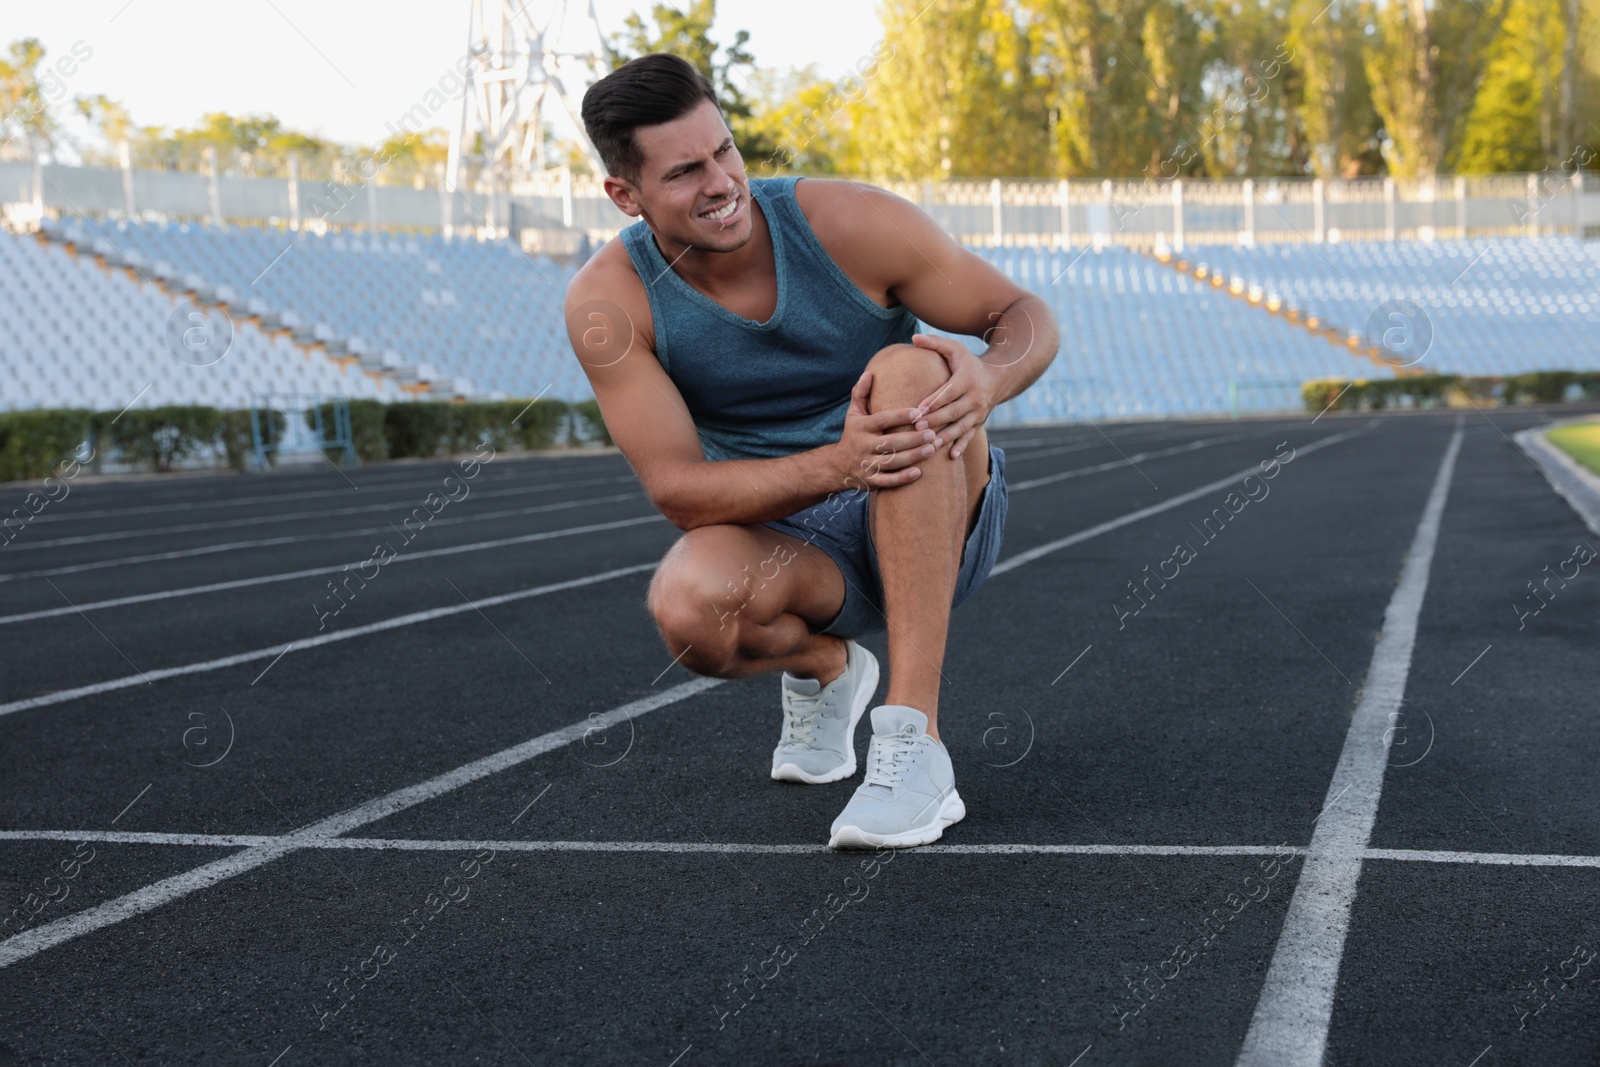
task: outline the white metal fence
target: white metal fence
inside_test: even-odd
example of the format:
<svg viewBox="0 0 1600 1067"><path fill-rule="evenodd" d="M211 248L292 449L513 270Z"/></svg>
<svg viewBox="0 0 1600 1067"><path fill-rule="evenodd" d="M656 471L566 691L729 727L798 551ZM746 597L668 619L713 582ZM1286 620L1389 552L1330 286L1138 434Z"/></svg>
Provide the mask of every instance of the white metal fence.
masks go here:
<svg viewBox="0 0 1600 1067"><path fill-rule="evenodd" d="M1122 244L1140 247L1290 241L1426 240L1464 236L1582 234L1600 231L1600 181L1593 175L1547 173L1475 176L1403 181L1383 178L1334 181L1315 179L1038 181L1034 180L882 183L921 206L948 232L973 246ZM598 240L610 237L630 221L613 206L596 180L561 172L492 193L382 186L359 180L317 183L185 173L0 162L0 201L12 217L51 213L237 222L295 227L379 227L522 236L524 244L554 247L583 235Z"/></svg>

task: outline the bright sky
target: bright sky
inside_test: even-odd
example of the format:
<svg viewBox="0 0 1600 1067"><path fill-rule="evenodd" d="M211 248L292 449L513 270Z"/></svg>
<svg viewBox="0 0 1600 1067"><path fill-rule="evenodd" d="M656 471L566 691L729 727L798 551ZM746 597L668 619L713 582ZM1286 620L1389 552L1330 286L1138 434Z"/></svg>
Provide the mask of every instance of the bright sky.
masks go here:
<svg viewBox="0 0 1600 1067"><path fill-rule="evenodd" d="M138 124L192 126L204 111L273 112L287 125L341 141L371 143L384 137L384 125L412 107L464 51L470 0L55 0L49 3L0 1L0 47L28 35L43 41L49 64L70 53L77 42L93 53L66 82L63 96L102 93L127 104ZM804 8L771 0L720 0L712 37L725 44L740 27L752 33L748 47L760 66L786 68L817 62L825 75L843 76L881 36L873 5L865 0L805 0ZM618 31L628 11L649 11L649 2L595 0L598 16L607 35ZM450 127L456 112L452 106L435 124ZM535 11L549 8L554 0L530 0Z"/></svg>

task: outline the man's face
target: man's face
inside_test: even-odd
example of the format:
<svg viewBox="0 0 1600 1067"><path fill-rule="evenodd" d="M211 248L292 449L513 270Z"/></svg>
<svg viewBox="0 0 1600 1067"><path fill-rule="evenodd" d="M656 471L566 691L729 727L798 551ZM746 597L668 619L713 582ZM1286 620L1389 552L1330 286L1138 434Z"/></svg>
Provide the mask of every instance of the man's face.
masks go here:
<svg viewBox="0 0 1600 1067"><path fill-rule="evenodd" d="M634 134L644 157L638 182L633 184L638 208L663 239L705 251L730 252L742 247L752 236L750 194L743 163L717 106L707 99L685 116L664 124L638 128Z"/></svg>

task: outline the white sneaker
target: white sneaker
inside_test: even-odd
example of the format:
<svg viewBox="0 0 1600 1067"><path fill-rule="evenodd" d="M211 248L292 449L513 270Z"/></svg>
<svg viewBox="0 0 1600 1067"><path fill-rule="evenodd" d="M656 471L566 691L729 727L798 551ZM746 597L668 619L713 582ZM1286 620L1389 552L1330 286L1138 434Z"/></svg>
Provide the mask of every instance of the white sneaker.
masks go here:
<svg viewBox="0 0 1600 1067"><path fill-rule="evenodd" d="M785 672L781 683L785 730L773 755L771 778L819 785L852 776L858 768L852 736L876 689L880 677L878 663L872 654L852 640L846 640L847 662L844 673L824 688L817 679L799 679Z"/></svg>
<svg viewBox="0 0 1600 1067"><path fill-rule="evenodd" d="M887 705L874 708L866 778L831 827L830 848L906 847L927 844L940 838L945 828L963 819L967 811L955 788L952 764L946 747L926 734L927 718L921 711L905 706Z"/></svg>

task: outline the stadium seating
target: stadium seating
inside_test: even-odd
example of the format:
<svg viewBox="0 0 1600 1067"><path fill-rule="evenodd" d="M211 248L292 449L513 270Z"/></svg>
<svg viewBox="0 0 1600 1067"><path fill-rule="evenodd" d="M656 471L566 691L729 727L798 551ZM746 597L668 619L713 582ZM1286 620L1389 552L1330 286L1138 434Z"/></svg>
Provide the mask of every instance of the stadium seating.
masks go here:
<svg viewBox="0 0 1600 1067"><path fill-rule="evenodd" d="M1254 247L1212 246L1188 250L1189 261L1280 296L1308 313L1355 333L1365 332L1374 313L1393 301L1406 300L1421 310L1433 335L1431 349L1416 365L1419 370L1454 374L1501 375L1548 369L1600 370L1600 243L1563 239L1478 239L1431 242L1372 242L1337 244L1286 243Z"/></svg>
<svg viewBox="0 0 1600 1067"><path fill-rule="evenodd" d="M119 223L107 233L117 244L154 262L168 262L238 294L249 294L274 310L291 313L296 327L317 328L355 352L392 353L391 362L413 366L423 380L449 378L456 392L486 398L533 396L547 389L548 397L575 400L591 395L580 368L569 352L561 312L565 288L577 267L560 267L546 257L530 258L508 243L400 234L296 234L275 230Z"/></svg>
<svg viewBox="0 0 1600 1067"><path fill-rule="evenodd" d="M0 232L0 319L0 408L81 407L116 411L129 405L200 404L226 408L249 407L256 391L389 399L399 396L398 388L320 355L309 355L286 336L271 336L245 321L236 321L232 347L215 365L198 366L181 358L168 346L168 320L180 301L157 286L35 238Z"/></svg>
<svg viewBox="0 0 1600 1067"><path fill-rule="evenodd" d="M110 235L121 248L227 291L253 294L299 330L314 330L352 351L389 351L392 362L416 365L425 376L448 376L483 397L546 394L574 401L591 395L580 369L570 355L560 315L562 297L576 266L525 256L508 244L404 235L294 235L272 230L119 223ZM1167 269L1145 256L1114 247L1099 250L989 249L981 253L1024 286L1043 294L1066 326L1063 352L1045 382L995 413L996 422L1198 414L1228 411L1233 382L1241 410L1294 407L1297 384L1302 378L1358 370L1349 354Z"/></svg>
<svg viewBox="0 0 1600 1067"><path fill-rule="evenodd" d="M1231 411L1298 409L1300 381L1320 376L1388 373L1333 344L1245 302L1185 276L1148 256L1114 245L1101 249L988 248L977 251L1000 271L1047 301L1061 326L1062 344L1057 359L1030 391L1000 407L992 417L996 424L1052 420L1215 415Z"/></svg>
<svg viewBox="0 0 1600 1067"><path fill-rule="evenodd" d="M14 281L0 295L14 328L0 338L0 408L70 403L118 408L150 381L143 403L197 402L243 407L254 390L397 398L417 392L416 381L479 398L546 396L576 401L592 395L566 340L560 305L576 266L525 255L509 244L406 234L297 235L282 230L110 222L96 227L56 223L54 236L256 315L302 342L321 341L312 359L288 337L240 324L237 353L216 368L192 368L175 359L161 340L175 298L57 245L8 235L0 243L0 264ZM1062 325L1062 353L1036 386L994 412L994 423L1200 415L1298 408L1298 383L1316 377L1378 376L1393 373L1266 309L1267 297L1356 335L1385 301L1405 298L1425 310L1436 338L1421 369L1478 374L1600 366L1600 243L1506 239L1449 242L1211 246L1188 250L1189 275L1128 248L984 248L977 253L1048 303ZM1231 283L1222 288L1191 276L1200 265ZM355 355L369 375L324 353Z"/></svg>

